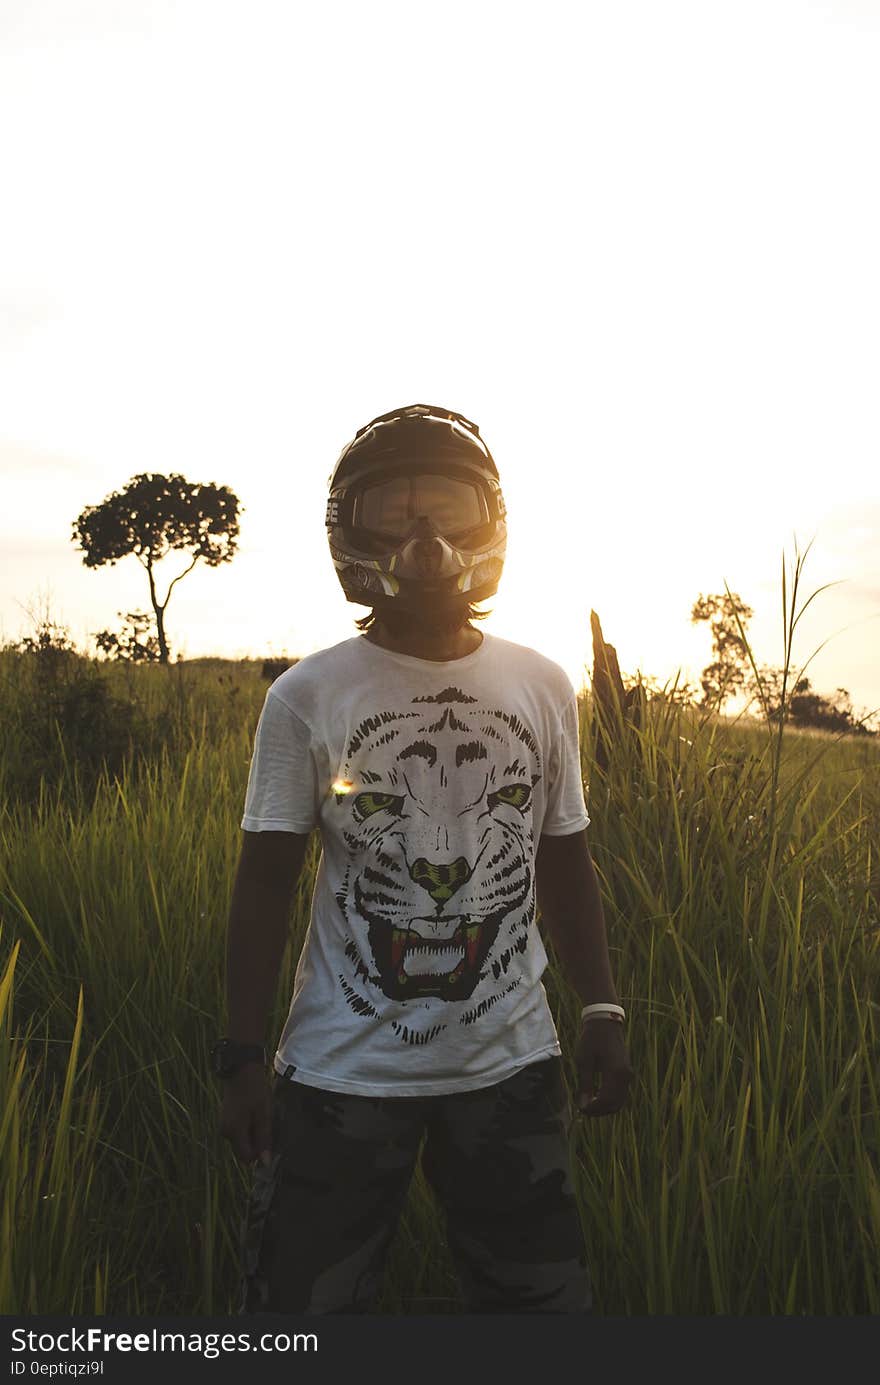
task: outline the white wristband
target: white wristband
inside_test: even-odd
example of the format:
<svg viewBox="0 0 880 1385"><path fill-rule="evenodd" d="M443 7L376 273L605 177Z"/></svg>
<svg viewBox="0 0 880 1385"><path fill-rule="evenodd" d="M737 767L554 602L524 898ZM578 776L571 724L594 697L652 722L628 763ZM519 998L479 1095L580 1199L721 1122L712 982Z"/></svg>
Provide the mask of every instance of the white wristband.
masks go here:
<svg viewBox="0 0 880 1385"><path fill-rule="evenodd" d="M592 1016L615 1017L622 1021L625 1019L625 1010L619 1005L608 1003L599 1003L583 1007L581 1014L581 1020L582 1022Z"/></svg>

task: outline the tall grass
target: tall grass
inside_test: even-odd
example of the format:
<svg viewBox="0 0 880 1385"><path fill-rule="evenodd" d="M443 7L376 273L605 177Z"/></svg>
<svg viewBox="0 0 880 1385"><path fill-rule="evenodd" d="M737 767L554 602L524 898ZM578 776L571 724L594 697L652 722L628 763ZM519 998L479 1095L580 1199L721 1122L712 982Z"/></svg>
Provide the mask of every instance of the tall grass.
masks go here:
<svg viewBox="0 0 880 1385"><path fill-rule="evenodd" d="M852 1314L880 1312L880 1196L878 824L880 820L880 755L875 741L815 738L709 716L642 693L642 723L619 728L606 771L595 758L601 716L589 696L581 703L583 767L592 822L587 834L602 888L614 974L627 1014L628 1042L637 1077L622 1113L572 1127L572 1149L598 1314ZM208 1071L208 1051L223 1022L225 932L253 732L265 688L254 668L220 665L126 671L151 717L178 704L178 737L84 781L74 762L30 800L12 794L18 751L7 743L0 756L0 989L0 1313L221 1313L232 1309L237 1283L239 1226L249 1179L217 1132L219 1093ZM385 1312L456 1312L458 1299L439 1214L418 1174L392 1252L383 1304ZM281 1032L321 845L315 836L291 909L290 936L273 1009L273 1036ZM545 979L569 1067L575 1032L577 999L553 964Z"/></svg>

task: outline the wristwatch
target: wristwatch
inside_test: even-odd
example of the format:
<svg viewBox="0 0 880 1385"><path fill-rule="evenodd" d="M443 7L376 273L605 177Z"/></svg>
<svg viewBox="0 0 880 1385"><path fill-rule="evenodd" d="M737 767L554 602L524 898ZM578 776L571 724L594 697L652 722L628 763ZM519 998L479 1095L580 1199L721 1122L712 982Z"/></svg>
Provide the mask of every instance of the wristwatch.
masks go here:
<svg viewBox="0 0 880 1385"><path fill-rule="evenodd" d="M266 1047L258 1044L243 1044L228 1038L220 1038L213 1046L211 1052L211 1064L213 1073L218 1077L224 1079L232 1077L242 1066L250 1062L261 1062L265 1068L268 1062Z"/></svg>

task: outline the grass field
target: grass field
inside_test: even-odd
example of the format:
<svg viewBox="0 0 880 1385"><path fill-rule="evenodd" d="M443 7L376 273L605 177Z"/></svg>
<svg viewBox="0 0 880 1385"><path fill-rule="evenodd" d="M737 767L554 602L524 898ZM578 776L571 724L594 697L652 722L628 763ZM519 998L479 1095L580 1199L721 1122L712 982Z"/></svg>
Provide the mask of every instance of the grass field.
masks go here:
<svg viewBox="0 0 880 1385"><path fill-rule="evenodd" d="M880 746L874 737L835 740L710 719L667 701L645 702L643 725L618 741L607 772L595 762L596 714L588 696L581 705L583 770L591 822L587 832L602 889L611 955L636 1076L627 1107L613 1118L577 1124L571 1140L598 1314L880 1314L880 907ZM237 1289L238 1231L249 1179L217 1132L219 1096L207 1055L224 1022L225 932L253 734L266 686L258 665L206 661L167 667L104 667L119 706L91 686L96 672L82 661L39 668L39 655L0 654L0 707L5 727L0 767L0 1313L226 1313ZM459 1311L441 1218L417 1176L392 1253L382 1309L391 1314ZM293 906L271 1030L273 1041L283 1024L321 843L315 836ZM577 1001L552 965L545 980L565 1052L571 1052ZM101 771L95 744L112 747L113 772Z"/></svg>

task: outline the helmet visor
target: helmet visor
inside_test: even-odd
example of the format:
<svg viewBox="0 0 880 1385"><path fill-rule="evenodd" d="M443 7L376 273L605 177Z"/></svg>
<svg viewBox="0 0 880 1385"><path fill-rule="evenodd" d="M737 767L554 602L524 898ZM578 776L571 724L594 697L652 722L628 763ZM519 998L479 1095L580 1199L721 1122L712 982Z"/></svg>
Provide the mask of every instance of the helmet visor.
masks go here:
<svg viewBox="0 0 880 1385"><path fill-rule="evenodd" d="M486 497L478 482L429 471L402 473L365 485L355 500L353 522L357 529L367 531L373 536L394 541L406 536L420 516L425 515L431 519L440 533L449 538L463 537L488 524L490 519Z"/></svg>

